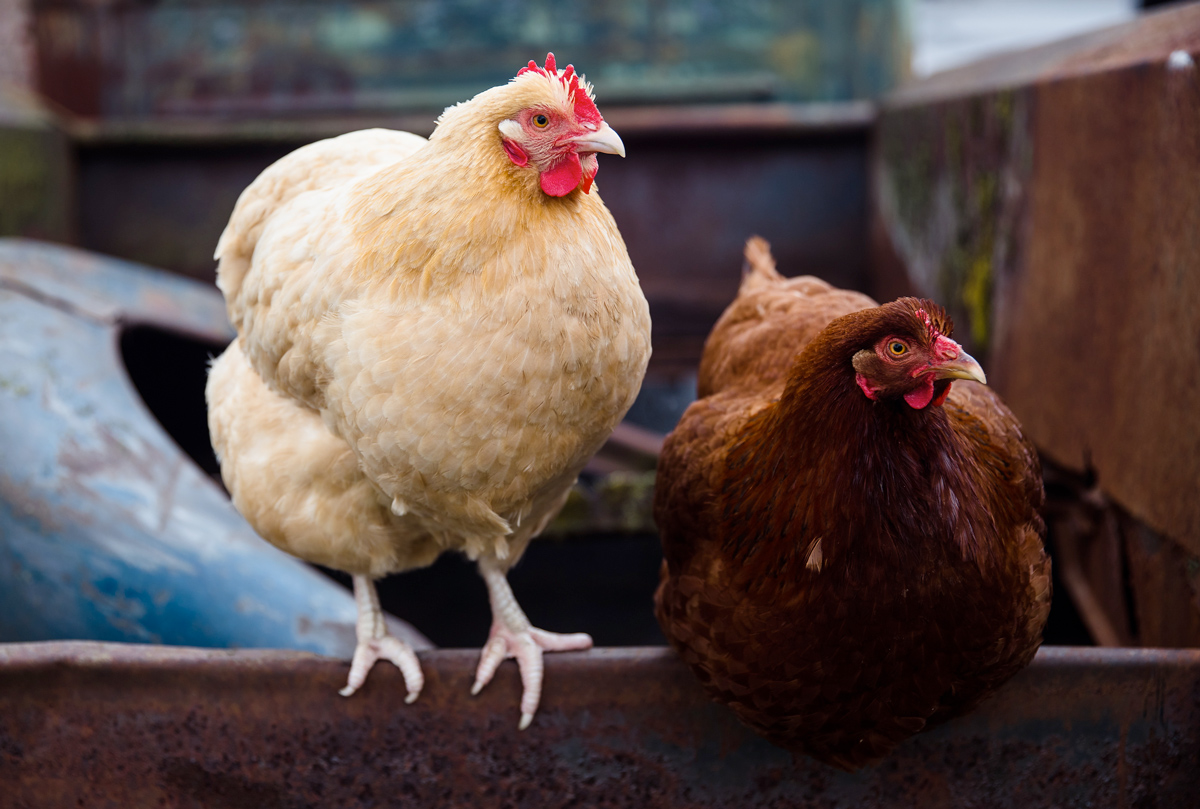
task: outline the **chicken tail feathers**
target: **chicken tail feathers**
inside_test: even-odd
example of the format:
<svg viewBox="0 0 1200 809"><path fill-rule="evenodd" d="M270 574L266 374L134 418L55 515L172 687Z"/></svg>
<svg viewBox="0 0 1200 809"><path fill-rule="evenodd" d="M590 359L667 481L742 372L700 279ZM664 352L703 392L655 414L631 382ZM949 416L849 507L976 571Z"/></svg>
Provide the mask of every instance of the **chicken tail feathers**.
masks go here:
<svg viewBox="0 0 1200 809"><path fill-rule="evenodd" d="M743 275L740 288L740 294L745 294L754 290L783 281L783 276L777 271L775 261L771 253L769 242L756 234L747 240L744 253Z"/></svg>

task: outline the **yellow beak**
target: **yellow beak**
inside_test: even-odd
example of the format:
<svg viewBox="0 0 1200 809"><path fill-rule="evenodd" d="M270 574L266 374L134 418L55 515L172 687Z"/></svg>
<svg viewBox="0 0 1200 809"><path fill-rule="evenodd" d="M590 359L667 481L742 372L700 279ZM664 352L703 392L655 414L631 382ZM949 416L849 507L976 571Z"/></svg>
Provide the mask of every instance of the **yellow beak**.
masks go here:
<svg viewBox="0 0 1200 809"><path fill-rule="evenodd" d="M594 153L601 152L626 157L625 147L619 135L606 123L602 123L599 129L593 132L571 139L577 146L577 151L583 153Z"/></svg>
<svg viewBox="0 0 1200 809"><path fill-rule="evenodd" d="M987 384L986 375L977 361L964 351L960 351L959 356L954 360L939 364L931 367L935 379L964 379L976 381L983 384Z"/></svg>

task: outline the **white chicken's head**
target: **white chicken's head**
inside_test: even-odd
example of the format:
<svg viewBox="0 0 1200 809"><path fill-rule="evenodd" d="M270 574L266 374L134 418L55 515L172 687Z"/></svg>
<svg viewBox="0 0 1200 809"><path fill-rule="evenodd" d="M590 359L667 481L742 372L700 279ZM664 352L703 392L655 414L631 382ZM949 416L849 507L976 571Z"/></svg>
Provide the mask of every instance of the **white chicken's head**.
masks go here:
<svg viewBox="0 0 1200 809"><path fill-rule="evenodd" d="M503 150L514 166L538 172L539 187L545 194L556 197L566 196L577 188L588 194L598 169L597 152L625 156L625 150L620 137L603 119L595 105L591 88L570 64L562 71L557 69L553 53L548 53L543 68L532 61L518 72L509 87L519 90L523 105L515 114L498 123Z"/></svg>

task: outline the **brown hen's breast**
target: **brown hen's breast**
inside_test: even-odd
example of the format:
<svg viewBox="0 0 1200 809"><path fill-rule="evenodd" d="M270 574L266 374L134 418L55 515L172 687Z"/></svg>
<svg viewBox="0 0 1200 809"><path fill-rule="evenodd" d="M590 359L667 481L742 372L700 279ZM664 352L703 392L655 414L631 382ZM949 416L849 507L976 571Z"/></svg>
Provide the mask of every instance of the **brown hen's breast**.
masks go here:
<svg viewBox="0 0 1200 809"><path fill-rule="evenodd" d="M670 574L665 563L656 601L658 619L668 637L714 699L731 707L742 721L774 743L849 770L885 755L900 741L934 723L968 709L1027 664L1036 651L1045 614L1033 579L1049 577L1048 564L1038 545L1036 558L1013 558L988 571L955 553L933 554L903 574L884 564L850 565L841 570L796 570L796 564L735 589L727 566L697 555L688 570Z"/></svg>

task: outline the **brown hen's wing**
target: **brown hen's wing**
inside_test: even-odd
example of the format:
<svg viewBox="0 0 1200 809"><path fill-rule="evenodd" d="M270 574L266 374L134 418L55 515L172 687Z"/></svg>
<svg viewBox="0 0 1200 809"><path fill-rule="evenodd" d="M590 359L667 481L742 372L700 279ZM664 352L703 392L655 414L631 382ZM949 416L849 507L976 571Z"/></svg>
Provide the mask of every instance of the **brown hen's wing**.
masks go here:
<svg viewBox="0 0 1200 809"><path fill-rule="evenodd" d="M724 476L725 456L731 445L731 437L738 434L749 416L746 399L733 393L723 393L692 403L673 432L666 437L659 460L655 485L654 516L659 531L665 558L673 571L678 572L711 526L715 516L708 513L714 501L713 494Z"/></svg>
<svg viewBox="0 0 1200 809"><path fill-rule="evenodd" d="M745 250L744 276L737 297L720 318L706 342L699 371L698 396L702 398L735 386L749 396L772 399L779 396L795 357L831 321L845 314L878 305L862 293L838 289L811 275L787 279L777 272L766 241L756 236L748 240Z"/></svg>
<svg viewBox="0 0 1200 809"><path fill-rule="evenodd" d="M830 321L845 314L877 305L862 293L840 290L811 275L787 279L777 272L766 241L756 236L746 242L744 275L736 300L725 310L706 342L698 377L698 400L687 409L674 431L667 437L659 462L656 482L655 517L662 539L665 558L674 565L682 565L705 536L716 516L708 514L713 492L725 476L725 455L749 419L780 396L796 356Z"/></svg>

